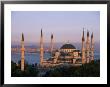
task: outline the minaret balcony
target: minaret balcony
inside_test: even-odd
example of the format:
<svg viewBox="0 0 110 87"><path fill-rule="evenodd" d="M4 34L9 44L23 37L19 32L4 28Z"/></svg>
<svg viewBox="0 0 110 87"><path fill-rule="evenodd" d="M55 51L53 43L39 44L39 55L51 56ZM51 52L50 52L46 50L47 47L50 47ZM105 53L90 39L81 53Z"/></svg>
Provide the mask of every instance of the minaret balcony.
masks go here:
<svg viewBox="0 0 110 87"><path fill-rule="evenodd" d="M25 48L21 48L21 51L25 51Z"/></svg>

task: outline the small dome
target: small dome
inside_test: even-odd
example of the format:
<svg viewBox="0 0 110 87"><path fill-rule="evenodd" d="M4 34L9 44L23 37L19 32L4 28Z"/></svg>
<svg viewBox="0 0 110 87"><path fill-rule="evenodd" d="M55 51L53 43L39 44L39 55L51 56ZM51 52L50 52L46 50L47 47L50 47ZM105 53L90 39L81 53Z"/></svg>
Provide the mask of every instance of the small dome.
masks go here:
<svg viewBox="0 0 110 87"><path fill-rule="evenodd" d="M76 49L74 45L70 44L65 44L59 49Z"/></svg>

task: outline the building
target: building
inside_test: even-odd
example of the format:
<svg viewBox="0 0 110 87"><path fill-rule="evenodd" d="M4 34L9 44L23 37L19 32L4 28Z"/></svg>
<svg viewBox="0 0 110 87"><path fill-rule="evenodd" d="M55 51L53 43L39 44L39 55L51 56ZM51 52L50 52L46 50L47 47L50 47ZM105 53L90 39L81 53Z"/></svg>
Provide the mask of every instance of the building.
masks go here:
<svg viewBox="0 0 110 87"><path fill-rule="evenodd" d="M69 42L65 44L60 48L60 52L61 51L65 53L72 52L77 49L75 47L75 46L71 44Z"/></svg>
<svg viewBox="0 0 110 87"><path fill-rule="evenodd" d="M75 58L76 57L80 57L81 55L81 54L80 50L76 49L77 48L73 45L69 43L64 44L60 49L60 52L65 54L73 56Z"/></svg>
<svg viewBox="0 0 110 87"><path fill-rule="evenodd" d="M67 63L65 64L71 64L76 65L80 64L81 65L87 63L88 63L94 60L94 43L93 34L92 32L91 38L91 42L90 44L89 31L87 31L87 35L86 44L85 44L84 30L83 28L82 43L82 47L81 51L77 49L76 48L75 46L69 43L67 43L61 46L61 48L56 50L57 51L53 51L51 50L52 55L53 54L50 59L46 60L43 59L43 50L41 50L40 54L41 53L40 61L41 59L43 60L41 66L43 66L47 67L59 65ZM53 49L53 38L54 40L53 35L52 33L51 38L51 47L50 49ZM42 39L43 37L42 38L43 34L41 29L41 39L42 43L39 44L42 45L43 43ZM40 47L40 49L44 49L41 47ZM85 46L86 45L86 48Z"/></svg>
<svg viewBox="0 0 110 87"><path fill-rule="evenodd" d="M89 62L94 61L94 43L93 32L91 35L91 40L90 42L89 31L87 31L87 37L86 42L85 44L84 30L83 28L82 42L82 46L81 51L77 49L76 48L73 44L67 43L62 45L60 49L54 50L53 51L54 45L53 47L54 41L53 33L51 36L51 44L50 48L51 58L47 59L44 58L44 48L43 33L41 28L40 46L40 67L51 67L64 64L79 65L81 65L87 63L91 63ZM25 52L24 43L24 36L22 33L21 48L21 70L24 71L24 50Z"/></svg>
<svg viewBox="0 0 110 87"><path fill-rule="evenodd" d="M65 62L72 63L76 64L75 63L75 61L79 60L80 59L81 61L81 54L80 50L76 49L77 48L73 45L69 43L67 43L63 45L60 49L60 50L61 55L59 56L65 59ZM68 60L69 60L69 61L68 62ZM74 62L73 63L73 61L74 61Z"/></svg>

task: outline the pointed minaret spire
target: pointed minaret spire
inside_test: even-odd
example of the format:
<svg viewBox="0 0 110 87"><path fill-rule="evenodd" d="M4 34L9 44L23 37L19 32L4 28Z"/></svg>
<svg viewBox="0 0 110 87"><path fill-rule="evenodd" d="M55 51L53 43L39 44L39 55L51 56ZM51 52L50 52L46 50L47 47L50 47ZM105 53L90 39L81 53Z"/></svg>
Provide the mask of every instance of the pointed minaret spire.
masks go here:
<svg viewBox="0 0 110 87"><path fill-rule="evenodd" d="M41 38L43 36L42 31L42 27L41 30Z"/></svg>
<svg viewBox="0 0 110 87"><path fill-rule="evenodd" d="M53 34L51 34L51 39L53 39Z"/></svg>
<svg viewBox="0 0 110 87"><path fill-rule="evenodd" d="M93 37L93 33L92 31L91 40Z"/></svg>
<svg viewBox="0 0 110 87"><path fill-rule="evenodd" d="M83 32L82 41L85 41L84 34L84 29L83 27Z"/></svg>
<svg viewBox="0 0 110 87"><path fill-rule="evenodd" d="M22 41L24 41L24 36L22 32Z"/></svg>
<svg viewBox="0 0 110 87"><path fill-rule="evenodd" d="M41 67L43 63L44 54L43 41L43 35L42 30L41 28L41 32L40 43L40 63Z"/></svg>
<svg viewBox="0 0 110 87"><path fill-rule="evenodd" d="M92 31L91 38L91 48L93 43L94 43L93 40L93 33Z"/></svg>
<svg viewBox="0 0 110 87"><path fill-rule="evenodd" d="M83 37L84 35L84 27L83 29Z"/></svg>
<svg viewBox="0 0 110 87"><path fill-rule="evenodd" d="M87 37L89 37L89 31L87 29Z"/></svg>
<svg viewBox="0 0 110 87"><path fill-rule="evenodd" d="M51 34L51 48L50 46L51 55L52 57L53 49L53 34Z"/></svg>
<svg viewBox="0 0 110 87"><path fill-rule="evenodd" d="M22 32L21 44L21 71L24 71L24 54L25 50L24 45L24 36Z"/></svg>

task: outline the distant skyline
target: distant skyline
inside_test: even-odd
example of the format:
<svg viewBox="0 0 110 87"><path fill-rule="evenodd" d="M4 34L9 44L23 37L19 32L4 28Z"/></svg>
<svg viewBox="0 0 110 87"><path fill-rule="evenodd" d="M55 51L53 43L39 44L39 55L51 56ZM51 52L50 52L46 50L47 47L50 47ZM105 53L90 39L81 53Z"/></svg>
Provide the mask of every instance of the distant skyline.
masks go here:
<svg viewBox="0 0 110 87"><path fill-rule="evenodd" d="M86 38L86 34L88 29L90 33L90 36L93 31L94 35L94 40L95 42L99 42L100 40L100 12L98 11L12 11L11 14L11 39L12 43L16 43L21 41L21 34L24 33L24 39L26 43L39 43L40 39L40 32L42 27L44 39L44 43L50 43L50 39L52 32L54 37L54 42L59 43L64 43L69 41L71 43L79 43L81 42L83 27L85 31L85 40Z"/></svg>

